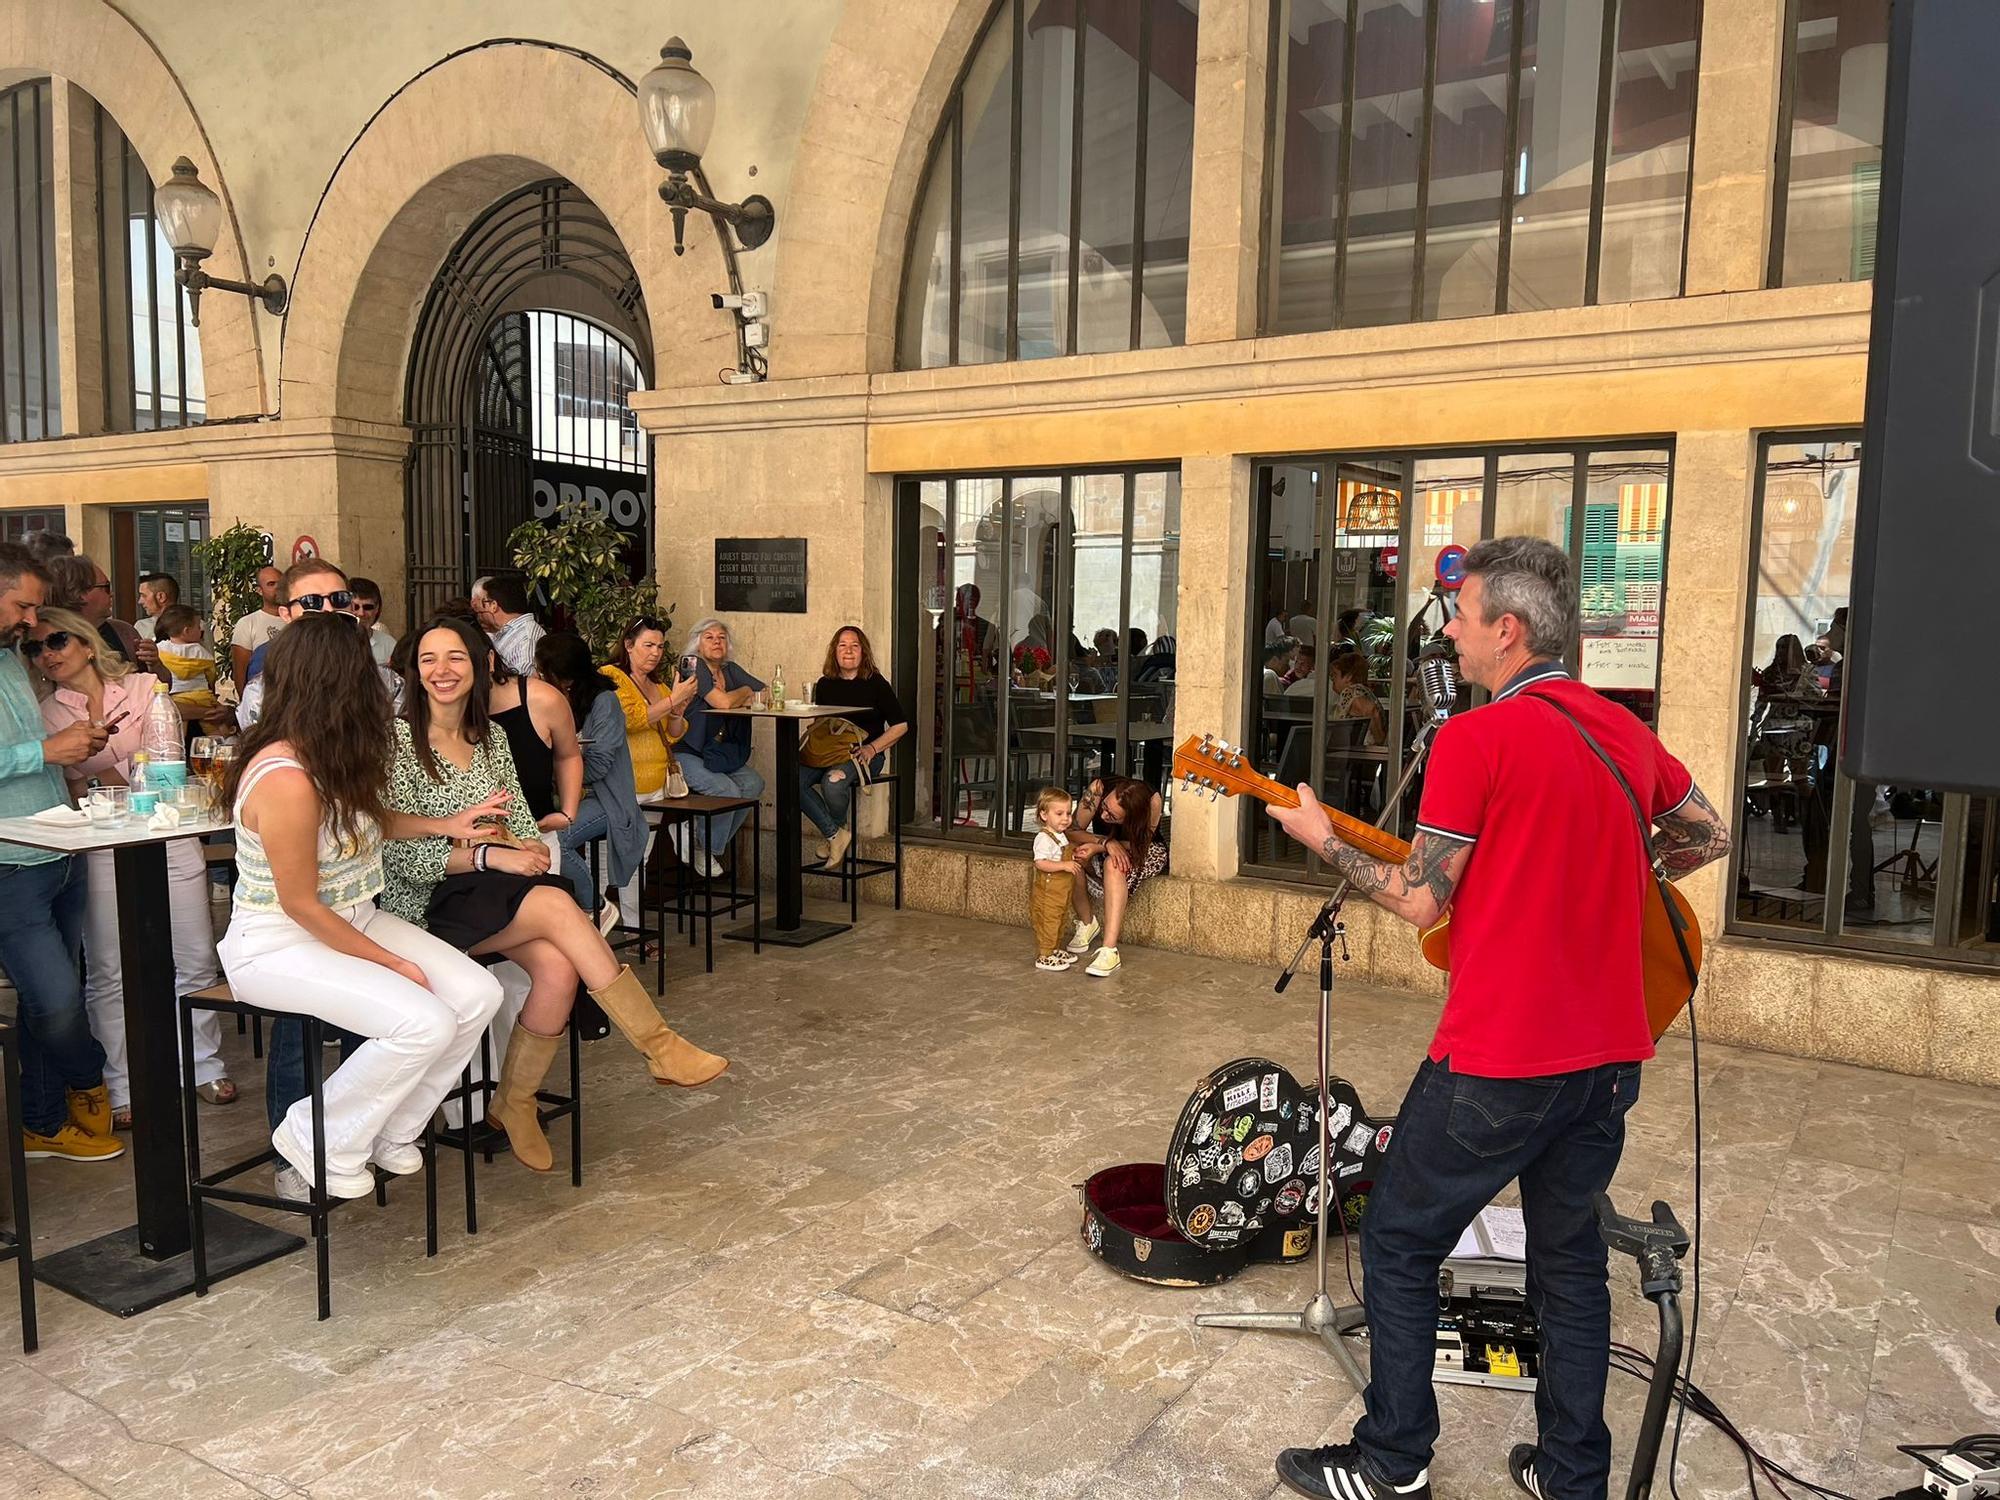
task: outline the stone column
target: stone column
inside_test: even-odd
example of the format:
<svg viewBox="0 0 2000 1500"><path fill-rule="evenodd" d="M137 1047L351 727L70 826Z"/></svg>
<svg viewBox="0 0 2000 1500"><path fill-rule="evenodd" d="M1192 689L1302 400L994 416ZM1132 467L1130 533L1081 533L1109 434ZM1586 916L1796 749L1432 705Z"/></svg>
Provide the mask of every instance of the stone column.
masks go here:
<svg viewBox="0 0 2000 1500"><path fill-rule="evenodd" d="M1252 337L1256 334L1271 0L1209 0L1201 9L1197 60L1186 337L1190 344Z"/></svg>
<svg viewBox="0 0 2000 1500"><path fill-rule="evenodd" d="M1181 533L1176 628L1178 642L1174 743L1192 734L1209 733L1237 744L1246 736L1241 657L1247 620L1251 516L1249 459L1230 455L1189 455L1182 460ZM1174 804L1173 873L1199 881L1227 879L1237 872L1241 799L1211 801L1177 791Z"/></svg>
<svg viewBox="0 0 2000 1500"><path fill-rule="evenodd" d="M1769 0L1706 0L1703 13L1692 172L1686 295L1762 288L1769 248L1773 170L1779 100L1784 7Z"/></svg>
<svg viewBox="0 0 2000 1500"><path fill-rule="evenodd" d="M1735 773L1743 704L1741 645L1750 576L1750 515L1755 476L1755 438L1748 431L1681 431L1676 443L1663 616L1659 731L1667 746L1686 763L1696 782L1722 814L1733 821ZM1725 919L1727 903L1726 866L1716 864L1683 882L1684 890L1713 942Z"/></svg>
<svg viewBox="0 0 2000 1500"><path fill-rule="evenodd" d="M59 77L51 80L57 309L60 344L58 364L63 433L67 436L89 436L105 431L103 364L103 308L98 276L100 256L97 214L98 180L93 107L87 93Z"/></svg>

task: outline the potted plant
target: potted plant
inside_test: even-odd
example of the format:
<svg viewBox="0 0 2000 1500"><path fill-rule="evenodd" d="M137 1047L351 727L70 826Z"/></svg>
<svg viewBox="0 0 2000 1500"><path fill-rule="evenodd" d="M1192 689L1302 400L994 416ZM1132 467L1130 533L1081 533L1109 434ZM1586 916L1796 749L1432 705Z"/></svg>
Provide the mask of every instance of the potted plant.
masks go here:
<svg viewBox="0 0 2000 1500"><path fill-rule="evenodd" d="M642 614L661 618L670 634L673 607L659 605L657 586L649 577L636 582L629 579L625 554L631 540L598 511L574 502L564 505L550 521L526 521L509 536L508 545L515 564L540 592L554 612L567 617L571 627L582 636L599 659L607 658L618 648L626 623Z"/></svg>
<svg viewBox="0 0 2000 1500"><path fill-rule="evenodd" d="M259 529L240 522L193 545L191 551L204 567L210 596L209 619L211 637L226 668L229 643L235 621L261 607L261 599L256 586L256 576L270 562L267 536ZM234 685L226 669L217 690L223 703L234 703Z"/></svg>

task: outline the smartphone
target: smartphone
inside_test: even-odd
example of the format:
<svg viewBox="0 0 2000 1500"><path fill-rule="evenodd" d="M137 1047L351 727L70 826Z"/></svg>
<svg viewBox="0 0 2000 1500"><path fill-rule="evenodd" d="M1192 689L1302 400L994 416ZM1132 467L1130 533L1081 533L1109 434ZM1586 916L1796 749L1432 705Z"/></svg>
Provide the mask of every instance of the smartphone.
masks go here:
<svg viewBox="0 0 2000 1500"><path fill-rule="evenodd" d="M680 659L680 675L685 679L691 678L695 675L698 659L694 653L684 654Z"/></svg>

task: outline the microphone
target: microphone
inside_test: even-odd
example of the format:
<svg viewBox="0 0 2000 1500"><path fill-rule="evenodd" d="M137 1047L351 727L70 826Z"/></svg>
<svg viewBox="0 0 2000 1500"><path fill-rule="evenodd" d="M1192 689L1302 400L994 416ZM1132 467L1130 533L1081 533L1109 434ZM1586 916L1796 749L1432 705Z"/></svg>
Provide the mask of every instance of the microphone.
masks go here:
<svg viewBox="0 0 2000 1500"><path fill-rule="evenodd" d="M1421 654L1418 664L1419 678L1434 718L1441 720L1449 716L1456 703L1458 686L1455 662L1447 650L1431 649Z"/></svg>

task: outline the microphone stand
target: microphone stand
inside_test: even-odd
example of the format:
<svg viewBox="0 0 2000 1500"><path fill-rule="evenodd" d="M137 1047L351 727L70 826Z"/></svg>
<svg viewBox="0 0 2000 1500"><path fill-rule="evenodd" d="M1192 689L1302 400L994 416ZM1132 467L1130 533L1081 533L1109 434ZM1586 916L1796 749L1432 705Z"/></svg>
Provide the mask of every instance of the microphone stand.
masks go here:
<svg viewBox="0 0 2000 1500"><path fill-rule="evenodd" d="M1328 1280L1328 1222L1335 1191L1333 1144L1328 1124L1334 944L1338 942L1343 962L1349 959L1342 911L1352 886L1343 878L1313 920L1294 955L1273 986L1282 995L1314 942L1319 944L1319 1001L1317 1022L1319 1137L1318 1229L1316 1249L1316 1293L1300 1312L1205 1313L1195 1316L1196 1326L1306 1334L1318 1338L1359 1393L1368 1381L1346 1338L1366 1326L1366 1310L1358 1304L1336 1304ZM1387 827L1427 756L1436 732L1446 720L1451 704L1434 702L1431 717L1419 731L1404 770L1375 826Z"/></svg>

